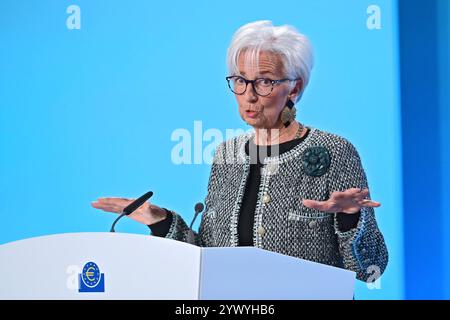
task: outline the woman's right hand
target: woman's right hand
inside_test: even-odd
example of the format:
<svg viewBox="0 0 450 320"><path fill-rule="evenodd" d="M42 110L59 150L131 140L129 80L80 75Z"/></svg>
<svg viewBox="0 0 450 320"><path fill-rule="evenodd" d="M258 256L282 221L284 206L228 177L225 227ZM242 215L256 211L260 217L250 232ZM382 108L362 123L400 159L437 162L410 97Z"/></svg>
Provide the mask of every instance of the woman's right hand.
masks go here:
<svg viewBox="0 0 450 320"><path fill-rule="evenodd" d="M163 220L168 216L165 210L157 206L153 205L148 202L146 202L132 213L127 216L138 222L146 225L150 225L154 224ZM91 203L92 207L108 212L112 212L114 213L121 214L124 208L136 199L113 197L106 197L104 198L100 198L95 201Z"/></svg>

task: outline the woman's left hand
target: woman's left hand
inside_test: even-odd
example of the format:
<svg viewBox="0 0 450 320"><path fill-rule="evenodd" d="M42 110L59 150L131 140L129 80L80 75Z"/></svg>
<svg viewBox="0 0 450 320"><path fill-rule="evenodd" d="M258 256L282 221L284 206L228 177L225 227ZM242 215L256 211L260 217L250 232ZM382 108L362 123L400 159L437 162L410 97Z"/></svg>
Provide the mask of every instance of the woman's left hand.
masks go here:
<svg viewBox="0 0 450 320"><path fill-rule="evenodd" d="M341 212L345 213L352 214L359 212L362 207L377 207L381 206L381 203L367 199L363 199L369 194L369 190L366 188L361 190L360 188L352 188L342 192L336 191L332 193L330 199L323 201L308 200L308 199L303 200L303 204L307 207L321 211L330 213Z"/></svg>

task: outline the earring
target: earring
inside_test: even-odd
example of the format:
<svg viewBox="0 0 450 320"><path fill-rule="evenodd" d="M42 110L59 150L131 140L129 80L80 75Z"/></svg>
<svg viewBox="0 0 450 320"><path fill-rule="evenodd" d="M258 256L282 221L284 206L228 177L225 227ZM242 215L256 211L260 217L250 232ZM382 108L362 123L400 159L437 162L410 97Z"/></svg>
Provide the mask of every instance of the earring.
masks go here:
<svg viewBox="0 0 450 320"><path fill-rule="evenodd" d="M294 122L296 115L296 109L291 99L289 98L287 101L286 105L283 109L281 113L281 120L286 128L287 127L288 127L293 120Z"/></svg>

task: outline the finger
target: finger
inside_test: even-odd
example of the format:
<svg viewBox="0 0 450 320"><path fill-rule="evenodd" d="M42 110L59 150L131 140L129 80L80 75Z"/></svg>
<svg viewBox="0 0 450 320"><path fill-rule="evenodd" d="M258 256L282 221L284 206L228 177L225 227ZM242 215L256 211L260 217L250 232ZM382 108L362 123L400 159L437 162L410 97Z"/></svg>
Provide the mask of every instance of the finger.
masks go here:
<svg viewBox="0 0 450 320"><path fill-rule="evenodd" d="M110 205L105 204L96 202L92 202L91 204L94 208L102 210L108 212L113 212L118 213L122 211L121 207Z"/></svg>
<svg viewBox="0 0 450 320"><path fill-rule="evenodd" d="M345 191L346 192L352 194L356 194L361 192L362 191L361 188L350 188Z"/></svg>
<svg viewBox="0 0 450 320"><path fill-rule="evenodd" d="M368 199L367 196L367 195L363 196L355 196L353 199L354 202L358 202L366 200L370 200L372 199Z"/></svg>
<svg viewBox="0 0 450 320"><path fill-rule="evenodd" d="M332 192L331 196L333 196L339 199L342 198L350 196L359 196L364 195L365 197L368 193L368 189L367 188L363 189L359 188L350 188L343 191L336 191Z"/></svg>
<svg viewBox="0 0 450 320"><path fill-rule="evenodd" d="M355 195L354 194L354 198L356 201L360 201L367 197L369 193L369 190L368 189L364 189L364 190L360 192Z"/></svg>
<svg viewBox="0 0 450 320"><path fill-rule="evenodd" d="M93 206L95 208L102 209L110 206L111 205L103 202L91 202L91 206Z"/></svg>
<svg viewBox="0 0 450 320"><path fill-rule="evenodd" d="M346 189L345 194L355 198L359 197L362 199L368 195L368 189L355 188L351 188L347 190Z"/></svg>
<svg viewBox="0 0 450 320"><path fill-rule="evenodd" d="M380 207L381 205L381 203L376 201L373 201L369 199L366 199L359 201L358 204L363 207Z"/></svg>
<svg viewBox="0 0 450 320"><path fill-rule="evenodd" d="M361 189L358 191L358 195L364 195L362 194L366 195L369 194L369 189L367 188L363 188L365 189Z"/></svg>
<svg viewBox="0 0 450 320"><path fill-rule="evenodd" d="M305 200L302 200L303 205L310 208L315 209L319 206L320 206L320 202L318 201L311 200L307 199L303 199Z"/></svg>
<svg viewBox="0 0 450 320"><path fill-rule="evenodd" d="M339 200L343 199L347 197L347 194L344 190L343 192L339 191L335 191L331 194L330 199Z"/></svg>
<svg viewBox="0 0 450 320"><path fill-rule="evenodd" d="M105 210L109 209L114 208L114 206L108 205L103 203L93 202L91 203L92 207L93 207L97 209Z"/></svg>
<svg viewBox="0 0 450 320"><path fill-rule="evenodd" d="M366 188L350 188L345 190L344 189L343 193L353 195L358 195L364 193L365 193L369 190Z"/></svg>
<svg viewBox="0 0 450 320"><path fill-rule="evenodd" d="M102 208L97 208L100 210L106 212L119 214L122 213L121 211L114 207L106 207Z"/></svg>
<svg viewBox="0 0 450 320"><path fill-rule="evenodd" d="M110 201L120 199L124 199L120 197L101 197L103 198L98 198L98 201Z"/></svg>
<svg viewBox="0 0 450 320"><path fill-rule="evenodd" d="M306 200L302 200L303 205L309 208L314 209L321 211L329 211L330 209L330 203L327 201L320 201L305 199Z"/></svg>
<svg viewBox="0 0 450 320"><path fill-rule="evenodd" d="M123 197L101 197L103 198L98 198L98 201L108 201L121 200L125 200L129 201L131 200L135 200L135 199Z"/></svg>
<svg viewBox="0 0 450 320"><path fill-rule="evenodd" d="M108 197L106 198L100 198L99 197L98 202L105 204L116 205L125 206L129 204L130 202L130 200L126 200L125 198L113 197Z"/></svg>
<svg viewBox="0 0 450 320"><path fill-rule="evenodd" d="M91 202L91 206L93 206L95 208L103 208L101 207L106 206L102 203L98 202Z"/></svg>

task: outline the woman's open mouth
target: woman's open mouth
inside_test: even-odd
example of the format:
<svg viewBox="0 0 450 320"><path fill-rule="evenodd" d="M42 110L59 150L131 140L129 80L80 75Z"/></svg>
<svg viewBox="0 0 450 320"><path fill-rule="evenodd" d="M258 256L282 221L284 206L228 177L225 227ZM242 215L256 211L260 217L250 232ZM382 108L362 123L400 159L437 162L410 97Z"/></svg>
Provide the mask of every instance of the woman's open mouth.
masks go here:
<svg viewBox="0 0 450 320"><path fill-rule="evenodd" d="M245 112L248 117L252 118L256 118L258 114L258 112L256 111L246 110Z"/></svg>

